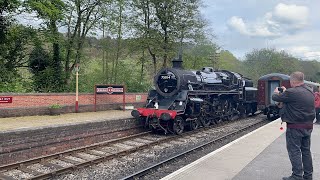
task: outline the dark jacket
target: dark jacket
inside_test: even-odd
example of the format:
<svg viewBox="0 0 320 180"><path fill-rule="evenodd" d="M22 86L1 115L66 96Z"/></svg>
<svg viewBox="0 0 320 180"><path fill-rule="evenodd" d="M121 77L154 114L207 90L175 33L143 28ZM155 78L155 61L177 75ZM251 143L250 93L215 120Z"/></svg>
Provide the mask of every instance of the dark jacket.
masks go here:
<svg viewBox="0 0 320 180"><path fill-rule="evenodd" d="M278 94L273 94L272 97L273 100L279 102L283 102L283 106L281 110L280 109L280 114L281 118L284 122L298 124L312 124L315 117L314 95L312 91L309 87L303 85L296 87L287 89L285 92Z"/></svg>

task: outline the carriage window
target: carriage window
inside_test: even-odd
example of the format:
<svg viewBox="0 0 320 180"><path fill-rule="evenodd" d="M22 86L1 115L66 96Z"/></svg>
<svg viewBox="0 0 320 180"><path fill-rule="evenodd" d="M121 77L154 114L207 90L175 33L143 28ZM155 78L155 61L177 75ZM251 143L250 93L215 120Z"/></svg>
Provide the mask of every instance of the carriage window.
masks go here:
<svg viewBox="0 0 320 180"><path fill-rule="evenodd" d="M273 92L276 87L280 87L280 81L278 80L270 80L272 81L268 81L268 87L269 85L268 92L268 97L270 104L275 104L275 101L272 100L272 96Z"/></svg>

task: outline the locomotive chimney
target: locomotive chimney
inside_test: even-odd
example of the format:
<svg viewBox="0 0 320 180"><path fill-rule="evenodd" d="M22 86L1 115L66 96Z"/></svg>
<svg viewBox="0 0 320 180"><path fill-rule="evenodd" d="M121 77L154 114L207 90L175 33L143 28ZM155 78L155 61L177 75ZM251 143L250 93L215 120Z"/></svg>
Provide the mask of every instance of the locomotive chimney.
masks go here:
<svg viewBox="0 0 320 180"><path fill-rule="evenodd" d="M182 65L182 61L183 62L181 58L180 57L178 58L174 58L172 61L172 67L178 69L183 69Z"/></svg>

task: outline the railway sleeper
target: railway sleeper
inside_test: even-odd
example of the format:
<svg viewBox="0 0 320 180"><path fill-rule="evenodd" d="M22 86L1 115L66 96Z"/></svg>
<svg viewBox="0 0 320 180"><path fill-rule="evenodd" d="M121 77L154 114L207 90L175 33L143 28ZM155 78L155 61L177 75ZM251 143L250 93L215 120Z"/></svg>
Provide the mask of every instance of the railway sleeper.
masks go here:
<svg viewBox="0 0 320 180"><path fill-rule="evenodd" d="M80 163L81 163L81 162L73 160L68 158L62 157L60 157L59 160L69 163L76 165Z"/></svg>
<svg viewBox="0 0 320 180"><path fill-rule="evenodd" d="M49 167L55 169L63 169L64 167L57 164L49 163L51 162L42 162L38 163L41 164L41 165Z"/></svg>
<svg viewBox="0 0 320 180"><path fill-rule="evenodd" d="M43 174L40 172L35 170L22 166L23 167L19 167L18 170L19 170L26 173L36 176L41 175L39 174Z"/></svg>
<svg viewBox="0 0 320 180"><path fill-rule="evenodd" d="M0 179L3 180L16 180L16 179L10 176L4 175L5 174L0 174Z"/></svg>
<svg viewBox="0 0 320 180"><path fill-rule="evenodd" d="M103 154L92 151L88 151L85 153L92 155L100 157L101 157L105 156Z"/></svg>
<svg viewBox="0 0 320 180"><path fill-rule="evenodd" d="M85 161L92 160L92 158L86 157L82 156L84 155L76 154L72 154L72 156L83 160Z"/></svg>

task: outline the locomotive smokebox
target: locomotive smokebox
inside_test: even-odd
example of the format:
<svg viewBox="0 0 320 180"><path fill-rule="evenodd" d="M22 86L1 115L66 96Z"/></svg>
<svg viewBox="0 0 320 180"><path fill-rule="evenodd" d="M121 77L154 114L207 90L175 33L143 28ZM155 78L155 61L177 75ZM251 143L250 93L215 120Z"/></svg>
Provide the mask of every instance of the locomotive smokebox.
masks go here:
<svg viewBox="0 0 320 180"><path fill-rule="evenodd" d="M180 69L184 69L183 68L182 64L183 62L181 58L174 58L172 61L172 68Z"/></svg>

